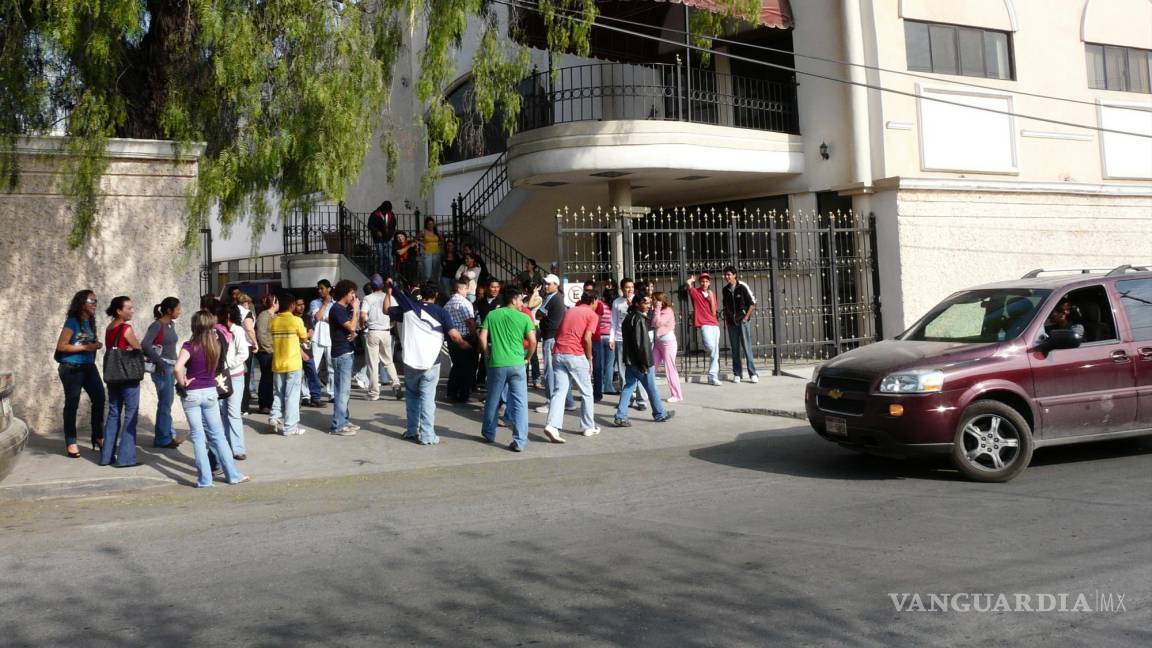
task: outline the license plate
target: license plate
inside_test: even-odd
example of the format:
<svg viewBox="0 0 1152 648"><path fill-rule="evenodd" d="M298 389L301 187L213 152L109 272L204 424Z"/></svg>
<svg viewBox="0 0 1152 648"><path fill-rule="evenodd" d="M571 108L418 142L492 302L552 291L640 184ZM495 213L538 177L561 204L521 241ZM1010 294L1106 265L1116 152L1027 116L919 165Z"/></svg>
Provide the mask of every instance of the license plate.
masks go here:
<svg viewBox="0 0 1152 648"><path fill-rule="evenodd" d="M826 417L825 421L827 434L845 437L847 437L847 424L846 419L834 417Z"/></svg>

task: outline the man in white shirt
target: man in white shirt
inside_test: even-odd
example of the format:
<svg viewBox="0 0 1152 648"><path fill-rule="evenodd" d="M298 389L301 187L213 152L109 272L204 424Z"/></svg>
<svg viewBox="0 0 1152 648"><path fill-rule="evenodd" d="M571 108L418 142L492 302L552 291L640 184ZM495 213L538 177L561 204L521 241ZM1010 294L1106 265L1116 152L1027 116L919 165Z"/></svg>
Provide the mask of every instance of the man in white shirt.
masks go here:
<svg viewBox="0 0 1152 648"><path fill-rule="evenodd" d="M394 397L398 400L403 400L403 393L392 355L393 347L393 340L390 332L391 322L388 312L392 305L391 291L385 291L386 281L378 274L374 274L370 282L373 291L363 301L361 314L366 330L365 338L367 361L366 365L369 381L367 392L370 400L378 400L380 391L379 368L382 361L393 388Z"/></svg>
<svg viewBox="0 0 1152 648"><path fill-rule="evenodd" d="M331 354L331 334L328 322L329 310L333 302L331 297L332 285L328 279L322 279L316 284L320 297L312 301L309 307L308 314L314 321L314 333L312 341L313 359L317 372L320 373L322 361L326 368L325 372L327 380L324 386L325 393L331 403L334 397L334 370Z"/></svg>

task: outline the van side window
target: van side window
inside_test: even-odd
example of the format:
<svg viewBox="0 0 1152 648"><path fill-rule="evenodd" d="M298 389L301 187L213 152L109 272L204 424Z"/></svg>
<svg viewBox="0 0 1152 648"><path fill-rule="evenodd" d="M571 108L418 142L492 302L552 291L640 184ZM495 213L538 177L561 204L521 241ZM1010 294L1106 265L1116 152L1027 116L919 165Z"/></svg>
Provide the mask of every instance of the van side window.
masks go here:
<svg viewBox="0 0 1152 648"><path fill-rule="evenodd" d="M1071 319L1073 323L1083 326L1084 330L1083 344L1119 340L1111 305L1104 286L1098 285L1078 289L1069 292L1060 301L1066 299L1074 305L1074 311Z"/></svg>
<svg viewBox="0 0 1152 648"><path fill-rule="evenodd" d="M1132 332L1134 341L1143 341L1152 340L1152 279L1134 279L1117 281L1116 287L1119 294L1121 303L1127 315Z"/></svg>

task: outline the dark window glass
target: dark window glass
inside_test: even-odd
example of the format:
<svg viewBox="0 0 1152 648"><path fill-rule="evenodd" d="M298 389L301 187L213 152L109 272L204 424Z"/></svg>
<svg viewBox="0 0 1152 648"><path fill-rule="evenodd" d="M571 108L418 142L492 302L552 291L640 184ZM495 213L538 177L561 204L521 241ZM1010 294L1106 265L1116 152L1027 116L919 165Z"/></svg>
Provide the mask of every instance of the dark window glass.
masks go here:
<svg viewBox="0 0 1152 648"><path fill-rule="evenodd" d="M1133 92L1150 93L1149 78L1149 52L1135 49L1127 49L1127 64L1128 74L1127 81L1129 90Z"/></svg>
<svg viewBox="0 0 1152 648"><path fill-rule="evenodd" d="M1152 340L1152 279L1119 280L1115 286L1120 295L1121 301L1127 315L1132 332L1134 341L1145 341Z"/></svg>
<svg viewBox="0 0 1152 648"><path fill-rule="evenodd" d="M984 58L986 75L991 78L1006 79L1012 79L1008 34L1001 32L983 31L984 45Z"/></svg>
<svg viewBox="0 0 1152 648"><path fill-rule="evenodd" d="M1116 47L1104 47L1105 61L1105 70L1107 85L1107 89L1114 90L1124 91L1128 89L1126 81L1126 53L1124 48Z"/></svg>
<svg viewBox="0 0 1152 648"><path fill-rule="evenodd" d="M991 78L1013 79L1009 37L1007 33L967 27L909 21L905 21L905 40L908 70Z"/></svg>
<svg viewBox="0 0 1152 648"><path fill-rule="evenodd" d="M928 27L925 23L905 22L905 34L908 70L932 72L931 55L929 40Z"/></svg>
<svg viewBox="0 0 1152 648"><path fill-rule="evenodd" d="M1088 44L1086 47L1088 76L1088 83L1090 88L1099 89L1107 89L1105 69L1104 52L1103 46L1099 45Z"/></svg>
<svg viewBox="0 0 1152 648"><path fill-rule="evenodd" d="M948 26L930 25L929 30L934 73L956 74L958 69L957 62L957 54L955 36L955 28Z"/></svg>
<svg viewBox="0 0 1152 648"><path fill-rule="evenodd" d="M983 35L980 30L963 28L958 28L957 32L960 61L960 74L968 76L986 76L983 57L984 51Z"/></svg>

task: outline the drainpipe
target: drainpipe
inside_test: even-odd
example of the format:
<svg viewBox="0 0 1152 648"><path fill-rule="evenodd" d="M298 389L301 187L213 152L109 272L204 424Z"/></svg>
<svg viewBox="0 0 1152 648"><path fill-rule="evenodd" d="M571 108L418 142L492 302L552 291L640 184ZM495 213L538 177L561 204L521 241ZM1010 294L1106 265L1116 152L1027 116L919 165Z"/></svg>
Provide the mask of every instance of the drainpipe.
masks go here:
<svg viewBox="0 0 1152 648"><path fill-rule="evenodd" d="M869 108L868 89L859 85L848 85L851 123L852 151L850 175L850 182L870 185L872 180L871 155L871 132ZM861 0L842 0L842 15L844 34L845 60L851 64L847 70L849 79L855 83L867 83L866 69L859 66L865 63L863 29L860 7Z"/></svg>

